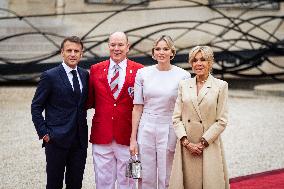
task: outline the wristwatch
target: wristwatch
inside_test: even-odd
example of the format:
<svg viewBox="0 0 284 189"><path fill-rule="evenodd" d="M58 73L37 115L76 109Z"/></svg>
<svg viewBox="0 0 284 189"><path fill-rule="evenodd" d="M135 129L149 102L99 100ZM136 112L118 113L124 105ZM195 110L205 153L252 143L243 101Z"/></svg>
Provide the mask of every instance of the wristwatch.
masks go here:
<svg viewBox="0 0 284 189"><path fill-rule="evenodd" d="M201 138L201 143L204 147L208 147L209 145L209 143L203 138Z"/></svg>

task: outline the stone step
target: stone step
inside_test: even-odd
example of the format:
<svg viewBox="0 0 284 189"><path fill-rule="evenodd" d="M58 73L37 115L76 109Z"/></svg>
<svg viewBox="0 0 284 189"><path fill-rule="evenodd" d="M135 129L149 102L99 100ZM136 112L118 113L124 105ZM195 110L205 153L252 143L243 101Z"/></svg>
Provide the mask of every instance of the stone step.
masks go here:
<svg viewBox="0 0 284 189"><path fill-rule="evenodd" d="M284 83L278 83L274 84L270 84L258 85L254 87L254 92L256 95L265 96L279 96L284 97Z"/></svg>
<svg viewBox="0 0 284 189"><path fill-rule="evenodd" d="M35 51L15 52L12 53L7 51L3 52L0 51L0 57L4 59L12 59L14 63L14 61L13 59L19 60L15 62L24 62L29 61L24 59L28 59L31 60L40 59L39 57L43 57L47 56L53 52L53 51L46 52L40 51L37 52ZM47 61L51 61L52 58L49 58L51 59ZM60 57L60 55L58 55L56 56Z"/></svg>
<svg viewBox="0 0 284 189"><path fill-rule="evenodd" d="M57 47L52 44L48 43L40 44L41 43L35 44L30 44L32 43L27 44L23 43L13 44L4 44L2 46L0 42L0 54L5 53L5 51L7 51L11 53L11 51L16 52L14 51L24 52L37 51L37 52L40 51L48 52L51 51L58 50L58 47Z"/></svg>
<svg viewBox="0 0 284 189"><path fill-rule="evenodd" d="M51 41L56 41L61 42L62 39L64 39L60 37L47 35L47 37L46 37L41 34L32 34L28 35L12 36L18 34L11 34L11 37L6 39L7 36L10 36L6 34L8 33L0 35L0 39L4 39L0 41L0 45L2 43L24 43L22 42L29 43L34 43L49 42L48 38L49 39L53 40Z"/></svg>
<svg viewBox="0 0 284 189"><path fill-rule="evenodd" d="M61 23L57 23L52 20L45 20L31 21L32 25L33 26L31 26L26 23L22 21L21 22L13 20L0 20L0 26L1 24L0 31L0 35L2 35L4 36L16 34L30 32L37 32L37 31L50 33L54 33L56 34L64 32L66 29L65 25L64 25Z"/></svg>

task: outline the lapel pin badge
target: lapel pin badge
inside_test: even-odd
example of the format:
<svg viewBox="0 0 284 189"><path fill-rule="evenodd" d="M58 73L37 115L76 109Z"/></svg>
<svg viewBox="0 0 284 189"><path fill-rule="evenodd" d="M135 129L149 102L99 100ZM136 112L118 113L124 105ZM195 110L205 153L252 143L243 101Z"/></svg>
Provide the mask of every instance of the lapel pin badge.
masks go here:
<svg viewBox="0 0 284 189"><path fill-rule="evenodd" d="M133 99L134 97L134 87L129 87L128 89L128 93L131 98Z"/></svg>

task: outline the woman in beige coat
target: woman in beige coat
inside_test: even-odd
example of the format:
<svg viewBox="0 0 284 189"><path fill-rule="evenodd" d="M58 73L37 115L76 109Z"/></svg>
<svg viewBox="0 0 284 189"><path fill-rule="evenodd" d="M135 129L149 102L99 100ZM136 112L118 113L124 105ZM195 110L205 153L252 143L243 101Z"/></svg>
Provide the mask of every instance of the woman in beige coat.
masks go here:
<svg viewBox="0 0 284 189"><path fill-rule="evenodd" d="M228 177L222 142L220 136L226 127L227 123L228 111L227 101L228 97L228 86L227 82L214 78L210 73L214 60L213 52L211 48L207 46L197 46L191 50L189 57L189 61L196 76L191 79L181 81L179 85L178 94L173 115L173 120L175 132L179 140L177 142L172 171L170 179L170 189L229 189Z"/></svg>

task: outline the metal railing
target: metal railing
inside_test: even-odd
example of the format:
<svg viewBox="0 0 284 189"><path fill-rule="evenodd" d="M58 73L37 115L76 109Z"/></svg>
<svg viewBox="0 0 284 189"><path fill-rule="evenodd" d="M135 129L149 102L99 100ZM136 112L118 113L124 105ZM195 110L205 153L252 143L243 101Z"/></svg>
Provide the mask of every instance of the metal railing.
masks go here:
<svg viewBox="0 0 284 189"><path fill-rule="evenodd" d="M0 45L4 46L7 41L18 38L20 43L21 37L28 36L40 36L55 49L50 52L26 58L20 57L8 57L2 56L0 51L0 79L3 81L32 81L39 77L41 72L55 66L61 62L53 59L60 54L59 40L61 42L64 37L54 32L49 32L43 31L37 26L29 21L30 17L39 19L50 17L78 15L95 15L108 12L108 16L96 24L81 37L86 47L83 59L80 64L83 68L89 68L91 65L107 58L106 55L97 54L96 49L106 44L108 39L108 33L101 35L95 35L94 31L103 25L103 23L115 18L115 17L123 12L152 11L180 10L186 8L190 9L203 8L214 13L216 16L212 18L201 20L187 19L158 21L147 25L136 25L132 28L125 31L131 39L132 43L129 56L130 58L147 65L154 63L151 57L151 45L145 49L145 45L153 42L157 35L163 34L168 32L177 34L171 37L176 41L181 41L186 40L188 36L198 33L206 36L206 40L202 41L199 45L210 45L215 51L215 65L212 73L219 74L222 78L227 74L240 77L253 78L270 78L281 81L284 81L284 40L281 34L283 27L284 15L272 15L264 10L262 16L253 16L247 17L248 12L255 8L258 8L265 5L265 3L240 11L238 15L234 16L228 15L221 10L210 5L188 0L186 5L179 6L141 7L141 3L122 6L124 7L105 11L73 12L57 14L29 15L22 16L10 10L0 8L0 11L10 12L10 16L0 17L0 24L11 20L25 23L32 31L13 34L8 33L0 38ZM187 62L188 50L194 46L189 42L185 45L181 45L176 42L177 54L172 63L177 64ZM217 28L216 31L210 31L205 28ZM274 67L273 71L265 69L265 67ZM137 35L137 33L142 33L143 30L144 35ZM267 25L274 27L267 28ZM248 72L253 69L255 72Z"/></svg>

